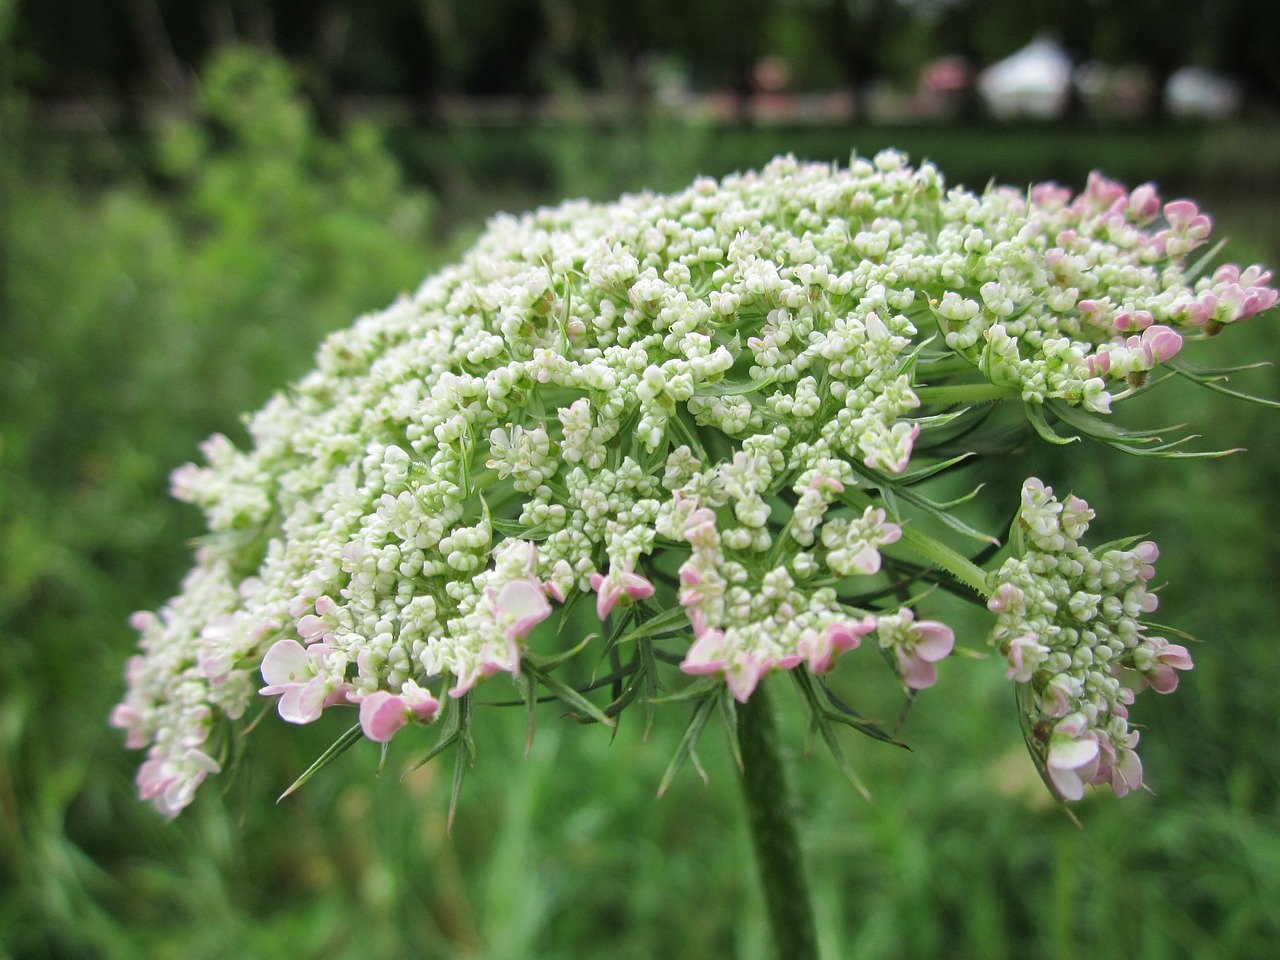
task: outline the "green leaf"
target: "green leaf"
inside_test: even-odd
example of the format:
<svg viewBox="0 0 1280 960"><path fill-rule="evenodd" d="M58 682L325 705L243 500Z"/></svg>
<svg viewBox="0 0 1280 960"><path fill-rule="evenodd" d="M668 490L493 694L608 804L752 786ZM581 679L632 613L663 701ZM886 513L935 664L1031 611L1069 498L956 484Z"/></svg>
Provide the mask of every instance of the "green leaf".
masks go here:
<svg viewBox="0 0 1280 960"><path fill-rule="evenodd" d="M523 524L515 520L499 518L492 518L491 524L494 529L505 536L525 540L532 540L536 541L546 539L551 533L550 529L546 524L530 525Z"/></svg>
<svg viewBox="0 0 1280 960"><path fill-rule="evenodd" d="M1224 379L1231 374L1273 366L1270 361L1260 361L1246 364L1218 367L1207 367L1194 364L1179 359L1164 361L1164 366L1173 370L1180 374L1196 379L1203 378Z"/></svg>
<svg viewBox="0 0 1280 960"><path fill-rule="evenodd" d="M720 709L719 713L727 734L733 759L740 772L744 770L744 766L738 736L738 728L736 702L731 696L719 696L715 698Z"/></svg>
<svg viewBox="0 0 1280 960"><path fill-rule="evenodd" d="M676 606L650 617L617 639L619 644L680 632L690 628L690 622L686 610L682 607Z"/></svg>
<svg viewBox="0 0 1280 960"><path fill-rule="evenodd" d="M940 504L910 489L898 490L899 495L906 501L962 535L986 544L999 547L1000 541L995 537L973 528L959 519L947 509L953 504ZM955 503L967 502L978 491L974 491Z"/></svg>
<svg viewBox="0 0 1280 960"><path fill-rule="evenodd" d="M1271 408L1280 408L1280 401L1261 397L1228 388L1217 381L1224 380L1226 376L1193 373L1189 368L1179 365L1168 364L1178 373L1195 383L1213 392L1248 402Z"/></svg>
<svg viewBox="0 0 1280 960"><path fill-rule="evenodd" d="M1185 281L1190 285L1206 271L1208 267L1226 245L1228 239L1224 237L1204 253L1191 265L1184 270Z"/></svg>
<svg viewBox="0 0 1280 960"><path fill-rule="evenodd" d="M458 800L467 768L473 760L475 755L474 745L469 734L469 729L465 729L460 737L455 755L454 773L451 788L450 800L446 824L446 833L450 835L456 812Z"/></svg>
<svg viewBox="0 0 1280 960"><path fill-rule="evenodd" d="M424 757L406 769L406 775L429 762L454 743L464 738L469 739L470 712L472 692L469 691L460 698L446 700L441 722L441 730L436 743Z"/></svg>
<svg viewBox="0 0 1280 960"><path fill-rule="evenodd" d="M923 480L948 470L974 457L974 453L966 452L934 464L930 464L906 471L899 476L899 482L904 485L913 485Z"/></svg>
<svg viewBox="0 0 1280 960"><path fill-rule="evenodd" d="M655 705L700 699L712 693L718 688L723 686L723 681L714 677L701 677L677 691L654 700Z"/></svg>
<svg viewBox="0 0 1280 960"><path fill-rule="evenodd" d="M637 649L642 665L641 669L644 686L644 699L645 723L643 738L647 740L655 718L657 697L660 686L652 642L647 639L640 639L637 645Z"/></svg>
<svg viewBox="0 0 1280 960"><path fill-rule="evenodd" d="M955 550L925 533L916 526L907 524L901 527L901 537L902 543L924 557L933 565L947 572L985 599L989 594L986 573Z"/></svg>
<svg viewBox="0 0 1280 960"><path fill-rule="evenodd" d="M292 785L277 798L277 803L282 801L304 785L318 772L342 754L365 735L358 723L340 736Z"/></svg>
<svg viewBox="0 0 1280 960"><path fill-rule="evenodd" d="M695 396L737 396L755 393L768 386L776 380L777 372L762 380L744 383L725 380L715 382L701 382L695 386L694 391Z"/></svg>
<svg viewBox="0 0 1280 960"><path fill-rule="evenodd" d="M690 758L715 706L714 699L719 695L728 695L724 687L720 685L720 691L716 694L705 696L697 702L691 719L673 757L666 770L658 788L657 797L662 797L675 776L684 764Z"/></svg>
<svg viewBox="0 0 1280 960"><path fill-rule="evenodd" d="M526 655L522 660L522 666L535 676L542 685L578 715L582 715L611 728L615 727L616 721L577 690L565 683L551 672L539 669Z"/></svg>
<svg viewBox="0 0 1280 960"><path fill-rule="evenodd" d="M847 759L836 735L829 712L823 707L812 687L812 681L805 667L799 667L791 672L807 701L810 709L811 729L816 730L822 737L831 754L844 775L865 799L870 800L872 795Z"/></svg>
<svg viewBox="0 0 1280 960"><path fill-rule="evenodd" d="M1094 439L1139 442L1149 442L1158 441L1159 434L1172 432L1185 428L1184 424L1173 425L1149 430L1135 430L1122 427L1115 423L1087 413L1066 403L1052 400L1046 404L1054 415L1082 433Z"/></svg>
<svg viewBox="0 0 1280 960"><path fill-rule="evenodd" d="M827 711L831 719L846 725L873 739L896 746L909 751L909 745L883 730L879 725L864 718L844 702L819 678L810 678L816 684L833 708L835 712Z"/></svg>
<svg viewBox="0 0 1280 960"><path fill-rule="evenodd" d="M552 670L580 653L586 646L599 637L599 634L593 633L583 638L579 643L567 650L554 654L543 655L526 650L522 656L522 661L533 667L536 671L545 672Z"/></svg>
<svg viewBox="0 0 1280 960"><path fill-rule="evenodd" d="M1081 438L1077 436L1063 437L1054 432L1044 417L1043 408L1041 404L1026 401L1024 408L1027 420L1041 438L1053 444L1064 445L1076 442Z"/></svg>

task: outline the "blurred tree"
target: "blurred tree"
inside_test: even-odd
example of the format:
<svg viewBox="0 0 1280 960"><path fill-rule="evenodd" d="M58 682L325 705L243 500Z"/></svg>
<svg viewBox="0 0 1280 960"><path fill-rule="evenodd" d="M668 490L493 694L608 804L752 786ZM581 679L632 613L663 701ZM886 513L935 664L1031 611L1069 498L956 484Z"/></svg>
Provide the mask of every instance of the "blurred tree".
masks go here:
<svg viewBox="0 0 1280 960"><path fill-rule="evenodd" d="M217 45L243 38L308 63L324 81L346 92L425 97L437 91L476 94L544 92L567 82L587 89L634 84L643 58L660 53L687 64L695 84L704 89L746 88L752 66L766 53L786 52L808 82L842 83L858 88L878 76L912 76L928 53L962 53L979 65L990 64L1047 31L1058 37L1074 58L1146 65L1158 82L1189 61L1218 68L1242 79L1257 96L1280 96L1280 67L1273 53L1280 33L1280 6L1270 0L1086 0L1082 5L1032 0L743 0L732 3L689 3L676 0L488 0L483 5L462 0L203 0L125 0L124 16L112 15L110 6L84 0L43 0L17 4L16 44L36 56L44 69L29 85L40 96L175 94L189 88L194 70Z"/></svg>

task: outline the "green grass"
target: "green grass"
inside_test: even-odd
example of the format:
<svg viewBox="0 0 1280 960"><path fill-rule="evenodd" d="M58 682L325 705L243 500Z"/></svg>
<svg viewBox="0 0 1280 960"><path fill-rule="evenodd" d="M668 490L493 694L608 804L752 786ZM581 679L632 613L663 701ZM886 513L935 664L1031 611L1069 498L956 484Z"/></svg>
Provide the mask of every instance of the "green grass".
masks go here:
<svg viewBox="0 0 1280 960"><path fill-rule="evenodd" d="M321 137L268 64L258 78L261 109L246 119L208 107L216 123L171 129L157 154L97 143L93 157L32 142L11 169L10 290L0 362L0 683L0 958L766 958L768 936L725 737L713 728L700 749L709 784L685 768L661 800L654 795L683 729L678 710L663 710L647 743L633 714L614 737L540 707L537 738L525 758L523 710L481 710L476 735L480 756L467 778L452 836L445 833L452 756L401 776L434 734L402 735L381 778L376 747L362 743L281 805L273 799L344 729L348 716L290 729L268 711L236 776L204 787L194 807L169 824L134 797L132 757L105 723L135 639L125 622L130 610L155 607L177 589L198 518L166 497L166 476L212 430L237 431L239 414L303 371L323 333L383 304L450 256L492 208L683 183L696 174L756 165L781 149L824 160L889 142L938 161L954 180L1080 178L1095 164L1132 181L1154 177L1209 198L1240 259L1280 263L1280 188L1263 149L1276 130L803 130L696 129L451 131L394 138L405 168L437 191L435 201L408 185L373 130ZM902 728L912 753L849 735L844 747L874 796L864 801L822 749L807 750L804 723L786 677L774 677L827 958L1271 958L1280 936L1280 748L1276 746L1277 500L1280 477L1276 412L1231 402L1184 384L1140 416L1204 424L1207 444L1251 448L1224 461L1155 464L1099 451L1032 451L992 481L1009 496L1028 472L1086 495L1115 534L1147 530L1161 543L1162 617L1205 640L1175 697L1144 696L1136 709L1152 795L1090 799L1077 808L1083 831L1049 803L1024 753L1003 668L989 660L952 658ZM837 674L841 690L866 712L892 722L900 708L867 658ZM1274 359L1269 317L1210 345L1224 360ZM254 137L254 115L293 130L292 155ZM1280 397L1275 368L1253 371L1250 387ZM960 642L980 649L983 625L971 619ZM235 70L220 81L245 95Z"/></svg>

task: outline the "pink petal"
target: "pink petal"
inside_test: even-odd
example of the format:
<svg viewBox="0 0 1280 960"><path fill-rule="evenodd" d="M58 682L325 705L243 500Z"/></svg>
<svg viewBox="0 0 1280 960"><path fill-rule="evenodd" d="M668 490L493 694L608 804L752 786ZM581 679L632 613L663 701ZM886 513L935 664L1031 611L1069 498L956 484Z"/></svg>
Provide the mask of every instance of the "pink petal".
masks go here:
<svg viewBox="0 0 1280 960"><path fill-rule="evenodd" d="M697 675L716 673L725 668L727 660L724 644L724 634L721 630L705 626L694 643L690 648L680 666L682 672Z"/></svg>
<svg viewBox="0 0 1280 960"><path fill-rule="evenodd" d="M380 690L364 698L360 705L359 716L360 725L366 737L376 742L383 743L390 741L396 732L408 722L409 710L403 699L388 692Z"/></svg>
<svg viewBox="0 0 1280 960"><path fill-rule="evenodd" d="M1081 799L1083 795L1083 781L1073 770L1057 768L1050 766L1047 771L1051 782L1058 793L1064 800L1076 801Z"/></svg>
<svg viewBox="0 0 1280 960"><path fill-rule="evenodd" d="M1142 763L1135 750L1123 749L1119 752L1118 762L1113 765L1111 773L1111 783L1113 790L1117 796L1122 797L1132 790L1137 789L1142 785Z"/></svg>
<svg viewBox="0 0 1280 960"><path fill-rule="evenodd" d="M287 723L306 724L318 719L322 712L325 699L328 693L325 683L318 677L304 684L290 684L281 697L277 708L280 715Z"/></svg>
<svg viewBox="0 0 1280 960"><path fill-rule="evenodd" d="M297 684L309 680L314 674L312 664L305 648L294 639L283 639L276 642L267 652L262 662L261 673L267 684L271 686Z"/></svg>
<svg viewBox="0 0 1280 960"><path fill-rule="evenodd" d="M1084 766L1096 758L1099 752L1098 742L1092 738L1071 739L1055 738L1051 743L1047 765L1050 769L1067 770L1074 770Z"/></svg>
<svg viewBox="0 0 1280 960"><path fill-rule="evenodd" d="M507 638L513 640L523 638L540 622L550 615L551 607L543 591L532 581L519 580L509 582L497 593L496 609Z"/></svg>
<svg viewBox="0 0 1280 960"><path fill-rule="evenodd" d="M590 587L598 593L596 607L598 618L602 621L608 618L617 601L619 594L610 577L606 577L598 572L590 577Z"/></svg>
<svg viewBox="0 0 1280 960"><path fill-rule="evenodd" d="M734 657L728 666L725 679L731 693L741 704L746 702L769 666L760 662L752 655L744 652Z"/></svg>
<svg viewBox="0 0 1280 960"><path fill-rule="evenodd" d="M641 575L628 571L622 575L621 584L623 591L633 600L645 599L652 596L655 591L653 584Z"/></svg>
<svg viewBox="0 0 1280 960"><path fill-rule="evenodd" d="M313 614L308 614L298 620L296 629L299 635L307 641L313 641L323 638L328 631L328 626L322 618Z"/></svg>
<svg viewBox="0 0 1280 960"><path fill-rule="evenodd" d="M937 682L937 670L933 664L909 653L899 647L894 649L897 655L903 682L908 688L917 690L929 688Z"/></svg>
<svg viewBox="0 0 1280 960"><path fill-rule="evenodd" d="M916 656L927 662L935 662L948 656L953 651L955 639L953 630L944 624L934 621L922 621L914 626L915 637L914 650Z"/></svg>

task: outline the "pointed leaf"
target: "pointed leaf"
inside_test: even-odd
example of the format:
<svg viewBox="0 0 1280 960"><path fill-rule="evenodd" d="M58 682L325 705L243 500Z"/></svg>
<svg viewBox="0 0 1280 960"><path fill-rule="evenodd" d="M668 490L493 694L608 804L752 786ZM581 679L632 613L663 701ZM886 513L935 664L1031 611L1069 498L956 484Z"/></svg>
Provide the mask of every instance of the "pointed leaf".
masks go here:
<svg viewBox="0 0 1280 960"><path fill-rule="evenodd" d="M1055 445L1065 445L1079 441L1079 436L1062 437L1053 431L1044 416L1042 405L1031 402L1025 402L1024 407L1026 419L1041 438Z"/></svg>
<svg viewBox="0 0 1280 960"><path fill-rule="evenodd" d="M619 644L683 631L691 627L687 612L683 607L675 606L648 618L619 638Z"/></svg>
<svg viewBox="0 0 1280 960"><path fill-rule="evenodd" d="M715 695L702 698L695 706L693 714L674 756L668 766L658 788L657 797L662 797L678 771L690 757L694 748L704 729L714 707Z"/></svg>
<svg viewBox="0 0 1280 960"><path fill-rule="evenodd" d="M364 736L361 726L357 723L340 736L292 785L277 798L277 803L282 801L304 785L318 772L342 754Z"/></svg>
<svg viewBox="0 0 1280 960"><path fill-rule="evenodd" d="M550 672L540 670L525 658L523 661L526 667L538 680L543 686L577 714L582 715L611 728L615 727L615 720L575 689Z"/></svg>
<svg viewBox="0 0 1280 960"><path fill-rule="evenodd" d="M1178 366L1177 371L1202 387L1216 393L1263 406L1274 408L1280 408L1280 401L1262 397L1229 388L1221 384L1218 380L1225 380L1225 377L1194 376Z"/></svg>

